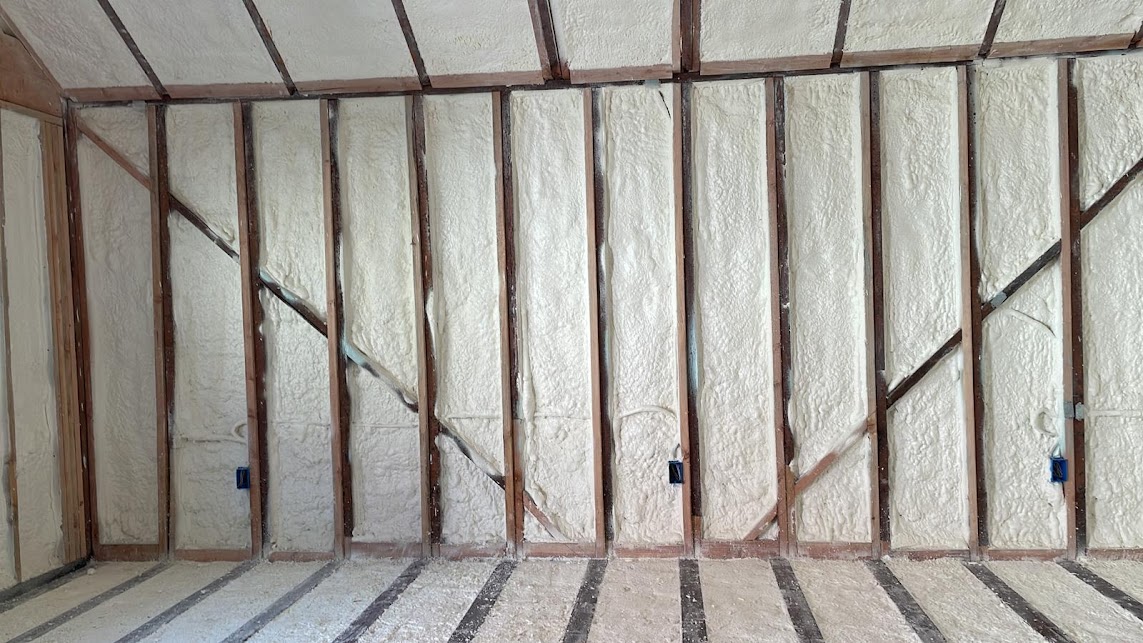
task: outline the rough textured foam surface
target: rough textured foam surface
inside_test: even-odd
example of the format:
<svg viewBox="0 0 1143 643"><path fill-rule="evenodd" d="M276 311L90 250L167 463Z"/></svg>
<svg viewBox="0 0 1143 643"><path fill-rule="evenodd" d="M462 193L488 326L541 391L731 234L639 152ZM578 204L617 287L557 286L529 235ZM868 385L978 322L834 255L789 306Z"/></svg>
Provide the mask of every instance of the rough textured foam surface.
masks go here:
<svg viewBox="0 0 1143 643"><path fill-rule="evenodd" d="M1085 359L1086 446L1088 530L1090 547L1143 547L1143 468L1143 445L1138 438L1143 427L1143 364L1143 338L1138 330L1143 326L1143 222L1139 221L1143 206L1143 180L1138 179L1085 229L1082 240L1083 302L1083 324Z"/></svg>
<svg viewBox="0 0 1143 643"><path fill-rule="evenodd" d="M828 55L832 53L841 0L804 0L797 2L743 2L739 0L707 0L702 3L701 48L703 61L730 61L812 55Z"/></svg>
<svg viewBox="0 0 1143 643"><path fill-rule="evenodd" d="M79 576L57 589L39 596L15 607L4 613L0 619L0 637L7 641L45 622L62 614L88 600L145 571L154 565L154 562L131 562L129 563L108 563L96 564L90 572Z"/></svg>
<svg viewBox="0 0 1143 643"><path fill-rule="evenodd" d="M423 642L447 640L459 623L493 570L495 561L472 561L450 562L435 560L430 562L399 598L360 639L371 642Z"/></svg>
<svg viewBox="0 0 1143 643"><path fill-rule="evenodd" d="M79 110L79 117L97 135L102 138L125 157L133 166L145 175L149 175L149 146L147 117L145 107L141 102L123 106L86 108Z"/></svg>
<svg viewBox="0 0 1143 643"><path fill-rule="evenodd" d="M350 457L354 489L355 539L360 541L411 542L421 539L420 465L418 415L403 405L402 396L415 402L417 394L416 312L413 293L412 220L405 101L400 97L343 101L340 106L339 138L342 186L342 278L346 339L404 393L400 397L382 382L355 365L349 371L351 422Z"/></svg>
<svg viewBox="0 0 1143 643"><path fill-rule="evenodd" d="M992 0L963 0L954 3L926 0L915 2L897 2L893 0L860 0L852 4L845 36L845 50L855 52L971 45L978 46L983 41L993 6Z"/></svg>
<svg viewBox="0 0 1143 643"><path fill-rule="evenodd" d="M678 396L677 342L675 216L673 154L673 86L606 88L602 95L601 137L604 202L604 224L602 270L606 283L607 338L608 400L612 437L615 542L622 544L680 543L682 536L681 487L668 484L666 463L681 456Z"/></svg>
<svg viewBox="0 0 1143 643"><path fill-rule="evenodd" d="M1059 566L1032 562L1013 562L989 562L990 568L1034 607L1043 613L1069 637L1078 643L1139 640L1143 637L1143 623L1105 598L1097 591Z"/></svg>
<svg viewBox="0 0 1143 643"><path fill-rule="evenodd" d="M425 294L430 314L438 383L436 415L466 442L471 450L502 473L503 464L497 227L496 172L492 123L493 102L489 94L427 97L425 101L426 152L433 261L433 291ZM449 441L440 438L442 461L442 538L444 542L474 543L503 541L505 537L504 493Z"/></svg>
<svg viewBox="0 0 1143 643"><path fill-rule="evenodd" d="M392 3L367 0L329 0L319 3L300 3L289 0L259 0L258 7L295 82L392 77L416 77L416 72L393 8Z"/></svg>
<svg viewBox="0 0 1143 643"><path fill-rule="evenodd" d="M56 80L63 88L77 88L119 86L151 86L149 81L109 20L96 2L75 2L71 0L10 0L3 3L3 9Z"/></svg>
<svg viewBox="0 0 1143 643"><path fill-rule="evenodd" d="M857 75L792 78L786 84L787 128L787 188L789 231L791 370L790 422L797 449L792 456L797 473L805 473L867 416L864 226L862 208L861 134ZM869 442L864 437L797 499L799 539L806 542L827 541L861 542L870 539Z"/></svg>
<svg viewBox="0 0 1143 643"><path fill-rule="evenodd" d="M1079 114L1079 178L1081 207L1087 207L1100 196L1134 164L1143 156L1143 82L1143 54L1137 52L1133 54L1077 59L1075 76Z"/></svg>
<svg viewBox="0 0 1143 643"><path fill-rule="evenodd" d="M172 496L175 546L180 549L247 549L250 544L248 492L234 488L234 469L248 464L248 435L240 267L180 215L172 213L169 219L171 246L170 268L175 332L175 369L173 421L171 427Z"/></svg>
<svg viewBox="0 0 1143 643"><path fill-rule="evenodd" d="M666 641L676 638L681 628L681 621L678 562L673 560L623 560L615 559L609 562L601 585L588 641L594 643L617 641Z"/></svg>
<svg viewBox="0 0 1143 643"><path fill-rule="evenodd" d="M1137 600L1143 600L1143 562L1132 560L1100 560L1086 559L1081 563L1112 584Z"/></svg>
<svg viewBox="0 0 1143 643"><path fill-rule="evenodd" d="M889 565L893 573L949 641L980 641L995 640L1002 631L1003 639L1015 643L1034 643L1044 640L989 589L975 578L963 565L961 560L946 560L919 562L892 560Z"/></svg>
<svg viewBox="0 0 1143 643"><path fill-rule="evenodd" d="M698 355L698 414L702 456L703 528L705 538L740 540L751 530L758 514L777 501L773 395L770 265L770 218L766 174L765 85L761 81L696 84L691 101L694 114L695 274L695 336Z"/></svg>
<svg viewBox="0 0 1143 643"><path fill-rule="evenodd" d="M1062 442L1062 318L1059 265L1055 262L1026 284L1023 289L983 321L981 361L984 411L984 457L990 544L996 548L1062 548L1065 544L1065 505L1062 485L1050 483L1049 458Z"/></svg>
<svg viewBox="0 0 1143 643"><path fill-rule="evenodd" d="M916 636L899 611L862 562L823 561L794 561L793 567L810 608L825 639L840 641L917 641Z"/></svg>
<svg viewBox="0 0 1143 643"><path fill-rule="evenodd" d="M740 643L747 643L760 640L793 642L799 640L788 615L784 600L775 580L769 561L752 559L731 560L705 560L701 562L701 587L710 640Z"/></svg>
<svg viewBox="0 0 1143 643"><path fill-rule="evenodd" d="M281 78L264 45L247 11L241 2L185 2L181 0L112 0L120 18L161 81L167 86L226 83L281 83Z"/></svg>
<svg viewBox="0 0 1143 643"><path fill-rule="evenodd" d="M980 295L987 301L1060 238L1059 198L1057 67L1055 61L1004 62L985 62L976 68L977 92L976 114L979 193L978 227L981 269Z"/></svg>
<svg viewBox="0 0 1143 643"><path fill-rule="evenodd" d="M604 0L552 0L551 5L555 30L559 37L559 47L561 55L572 70L651 66L672 64L672 48L673 8L671 2L664 0L629 0L620 4Z"/></svg>
<svg viewBox="0 0 1143 643"><path fill-rule="evenodd" d="M183 105L170 107L167 112L169 173L171 193L189 206L222 238L233 248L238 249L237 190L235 160L235 138L233 108L230 104L211 105Z"/></svg>
<svg viewBox="0 0 1143 643"><path fill-rule="evenodd" d="M429 76L462 74L531 71L539 72L540 62L527 0L488 0L478 3L461 0L406 0L405 7Z"/></svg>
<svg viewBox="0 0 1143 643"><path fill-rule="evenodd" d="M996 43L1115 34L1132 34L1138 29L1143 16L1143 8L1135 0L1023 0L1006 7L996 35Z"/></svg>
<svg viewBox="0 0 1143 643"><path fill-rule="evenodd" d="M81 204L83 208L91 380L93 450L100 541L105 544L155 543L158 535L156 461L156 423L151 258L150 209L148 192L92 143L81 138L78 149Z"/></svg>
<svg viewBox="0 0 1143 643"><path fill-rule="evenodd" d="M521 426L524 435L522 458L526 488L555 523L561 533L574 541L594 541L595 524L590 331L595 320L588 317L589 296L596 284L588 282L588 263L595 256L587 241L583 99L580 90L519 93L512 96L512 121L515 212L517 323ZM551 540L551 536L541 529L527 535L529 540Z"/></svg>
<svg viewBox="0 0 1143 643"><path fill-rule="evenodd" d="M474 640L478 643L498 643L506 641L543 640L561 640L570 618L585 571L586 563L580 560L529 560L518 564Z"/></svg>

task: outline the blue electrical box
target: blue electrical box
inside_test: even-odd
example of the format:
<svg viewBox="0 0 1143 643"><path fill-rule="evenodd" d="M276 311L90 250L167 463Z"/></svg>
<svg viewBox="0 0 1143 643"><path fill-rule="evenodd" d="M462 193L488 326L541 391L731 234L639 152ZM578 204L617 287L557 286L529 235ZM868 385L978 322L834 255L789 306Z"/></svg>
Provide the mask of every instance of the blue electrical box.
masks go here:
<svg viewBox="0 0 1143 643"><path fill-rule="evenodd" d="M677 485L683 484L684 473L683 472L683 465L681 461L671 460L673 461L669 461L669 480L670 484Z"/></svg>
<svg viewBox="0 0 1143 643"><path fill-rule="evenodd" d="M1050 481L1053 483L1065 483L1068 478L1068 462L1066 458L1059 456L1052 456L1050 459L1050 473L1051 477Z"/></svg>
<svg viewBox="0 0 1143 643"><path fill-rule="evenodd" d="M240 490L249 489L250 487L250 472L248 467L238 467L236 470L236 488Z"/></svg>

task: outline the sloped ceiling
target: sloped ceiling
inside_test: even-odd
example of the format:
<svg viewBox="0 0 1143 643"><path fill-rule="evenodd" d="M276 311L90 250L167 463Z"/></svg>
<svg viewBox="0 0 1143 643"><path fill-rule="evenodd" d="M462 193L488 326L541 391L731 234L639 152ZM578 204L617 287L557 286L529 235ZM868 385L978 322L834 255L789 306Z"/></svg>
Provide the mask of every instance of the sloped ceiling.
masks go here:
<svg viewBox="0 0 1143 643"><path fill-rule="evenodd" d="M669 77L678 71L712 74L963 60L974 58L1127 48L1142 28L1143 0L785 0L37 0L0 0L3 16L65 90L74 98L230 97L325 91L380 91L418 88L532 84L554 76L557 82L597 82ZM697 51L697 65L681 52Z"/></svg>

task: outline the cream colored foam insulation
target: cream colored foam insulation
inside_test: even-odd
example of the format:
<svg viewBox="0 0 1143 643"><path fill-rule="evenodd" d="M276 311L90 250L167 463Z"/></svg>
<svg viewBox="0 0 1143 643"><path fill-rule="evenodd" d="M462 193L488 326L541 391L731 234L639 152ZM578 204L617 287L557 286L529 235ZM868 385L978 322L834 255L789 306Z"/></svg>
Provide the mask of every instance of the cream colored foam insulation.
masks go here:
<svg viewBox="0 0 1143 643"><path fill-rule="evenodd" d="M978 47L983 40L993 7L993 0L961 0L957 2L897 2L893 0L860 0L852 4L845 35L845 51L854 52L959 46L969 45Z"/></svg>
<svg viewBox="0 0 1143 643"><path fill-rule="evenodd" d="M20 508L19 533L22 578L26 579L50 571L66 562L63 557L62 509L58 459L59 437L55 358L43 185L40 123L35 119L5 110L0 111L0 130L2 134L3 218L6 259L8 341L12 416L8 420L13 424L16 486Z"/></svg>
<svg viewBox="0 0 1143 643"><path fill-rule="evenodd" d="M429 563L397 600L359 640L372 643L387 642L423 642L447 640L460 622L494 569L495 561L467 561L451 562L436 560Z"/></svg>
<svg viewBox="0 0 1143 643"><path fill-rule="evenodd" d="M753 559L735 560L704 560L701 564L701 585L704 609L711 641L745 643L763 640L793 642L799 639L789 618L782 594L778 587L769 561Z"/></svg>
<svg viewBox="0 0 1143 643"><path fill-rule="evenodd" d="M770 219L767 182L765 108L765 84L760 81L695 84L691 100L694 115L695 277L695 337L698 354L698 413L701 448L704 538L739 541L751 530L760 513L777 501L774 419L773 338L770 281Z"/></svg>
<svg viewBox="0 0 1143 643"><path fill-rule="evenodd" d="M793 457L796 473L805 473L857 425L864 422L867 412L866 299L859 77L853 74L792 78L786 82L787 136L786 170L789 231L791 354L791 393L789 416L797 450ZM859 542L870 540L869 438L863 436L859 443L847 449L837 462L797 499L798 532L801 542Z"/></svg>
<svg viewBox="0 0 1143 643"><path fill-rule="evenodd" d="M144 544L157 542L156 420L153 304L151 270L151 217L148 191L91 142L81 138L78 149L81 204L83 210L92 401L93 460L96 479L99 539L104 544ZM119 148L135 134L134 128L116 127L111 142Z"/></svg>
<svg viewBox="0 0 1143 643"><path fill-rule="evenodd" d="M616 641L636 641L645 642L674 640L681 630L681 618L678 562L674 560L644 560L613 560L609 562L601 585L588 640L592 643L602 643Z"/></svg>
<svg viewBox="0 0 1143 643"><path fill-rule="evenodd" d="M673 14L678 9L667 0L630 0L620 3L603 0L552 0L551 6L555 30L559 38L559 51L572 70L588 70L673 64L672 52Z"/></svg>
<svg viewBox="0 0 1143 643"><path fill-rule="evenodd" d="M1112 584L1137 600L1143 600L1143 562L1132 560L1105 560L1085 559L1081 563Z"/></svg>
<svg viewBox="0 0 1143 643"><path fill-rule="evenodd" d="M373 600L384 592L389 585L410 563L406 560L355 560L343 562L336 571L287 610L260 630L249 640L258 643L278 643L282 641L333 641Z"/></svg>
<svg viewBox="0 0 1143 643"><path fill-rule="evenodd" d="M1057 63L1051 60L1039 61L984 63L976 68L976 104L978 171L978 228L981 270L981 296L986 301L991 298L1060 238L1058 144Z"/></svg>
<svg viewBox="0 0 1143 643"><path fill-rule="evenodd" d="M429 76L463 74L532 71L539 73L540 63L531 17L527 0L485 0L479 3L466 0L406 0L405 7Z"/></svg>
<svg viewBox="0 0 1143 643"><path fill-rule="evenodd" d="M90 573L80 574L60 587L16 606L0 615L0 639L9 640L62 614L88 600L144 572L154 566L154 562L95 563Z"/></svg>
<svg viewBox="0 0 1143 643"><path fill-rule="evenodd" d="M271 539L275 550L327 551L333 544L333 504L327 340L280 300L262 291L266 361L265 373L269 474L269 515ZM255 158L264 271L324 317L325 310L323 197L318 102L264 102L254 105Z"/></svg>
<svg viewBox="0 0 1143 643"><path fill-rule="evenodd" d="M1006 6L995 37L995 43L1117 34L1133 34L1143 20L1143 7L1135 0L1023 0Z"/></svg>
<svg viewBox="0 0 1143 643"><path fill-rule="evenodd" d="M1138 356L1143 355L1143 340L1139 330L1143 325L1143 191L1143 180L1137 179L1085 229L1082 239L1083 301L1083 339L1085 354L1085 374L1087 498L1089 546L1103 548L1137 548L1143 546L1143 466L1143 446L1139 438L1143 423L1143 367Z"/></svg>
<svg viewBox="0 0 1143 643"><path fill-rule="evenodd" d="M960 201L956 71L949 67L884 72L881 77L882 211L886 329L886 379L890 388L915 371L960 327ZM967 455L962 406L960 358L956 355L947 358L888 413L891 534L894 548L967 549L969 523L967 497Z"/></svg>
<svg viewBox="0 0 1143 643"><path fill-rule="evenodd" d="M367 542L417 542L421 537L420 437L418 415L405 406L404 401L417 402L418 359L415 332L418 316L414 302L414 285L412 221L405 101L404 97L344 101L340 104L339 133L342 191L342 277L346 338L392 384L404 393L398 396L380 380L358 366L350 365L348 375L351 405L350 457L354 491L354 539Z"/></svg>
<svg viewBox="0 0 1143 643"><path fill-rule="evenodd" d="M4 10L30 46L47 67L53 78L65 88L132 86L150 86L150 83L122 39L97 2L76 2L72 0L5 0L2 4Z"/></svg>
<svg viewBox="0 0 1143 643"><path fill-rule="evenodd" d="M578 90L513 93L512 97L512 155L515 203L517 324L521 425L524 434L522 458L526 488L569 541L593 542L595 533L594 476L590 331L596 320L589 317L589 297L597 285L588 282L588 262L594 260L594 249L588 246L583 93ZM551 540L555 537L530 519L527 540Z"/></svg>
<svg viewBox="0 0 1143 643"><path fill-rule="evenodd" d="M686 358L677 354L676 266L673 137L673 86L636 86L603 89L600 131L604 196L603 225L601 271L606 283L606 295L600 306L606 311L607 378L609 413L612 434L613 516L615 543L626 545L681 542L681 486L668 484L668 461L681 459L678 388L678 360Z"/></svg>
<svg viewBox="0 0 1143 643"><path fill-rule="evenodd" d="M145 176L149 176L149 146L147 117L144 104L134 103L127 106L86 108L79 110L79 118L98 136L108 143Z"/></svg>
<svg viewBox="0 0 1143 643"><path fill-rule="evenodd" d="M586 563L581 560L528 560L518 564L474 640L478 643L498 643L506 641L556 641L563 637L585 574Z"/></svg>
<svg viewBox="0 0 1143 643"><path fill-rule="evenodd" d="M1037 562L1019 562L989 562L989 567L1004 581L1055 624L1072 640L1082 643L1092 642L1140 640L1143 636L1143 623L1102 595L1093 588L1058 565L1047 565Z"/></svg>
<svg viewBox="0 0 1143 643"><path fill-rule="evenodd" d="M301 3L288 0L259 0L258 8L292 77L295 82L394 77L416 77L416 72L393 7L392 3L367 0L328 0L318 3Z"/></svg>
<svg viewBox="0 0 1143 643"><path fill-rule="evenodd" d="M1008 608L997 596L966 569L960 560L952 559L918 562L896 559L888 562L892 572L949 641L980 641L997 640L1003 632L1003 640L1015 643L1035 643L1043 640L1022 618Z"/></svg>
<svg viewBox="0 0 1143 643"><path fill-rule="evenodd" d="M1064 546L1064 504L1062 486L1049 483L1049 457L1057 450L1062 429L1062 357L1060 280L1058 264L1051 264L1002 305L983 324L981 368L984 406L985 467L990 545L999 548L1053 548ZM979 68L976 107L980 190L978 235L981 252L981 294L986 299L1001 289L1060 238L1058 157L1057 70L1055 61L984 64Z"/></svg>
<svg viewBox="0 0 1143 643"><path fill-rule="evenodd" d="M237 250L239 246L237 203L237 191L234 144L235 138L233 108L232 104L173 105L167 110L169 180L171 193L189 206L232 248ZM142 142L146 151L146 138ZM146 127L142 131L145 138Z"/></svg>
<svg viewBox="0 0 1143 643"><path fill-rule="evenodd" d="M1077 59L1075 75L1079 114L1079 178L1081 207L1087 208L1143 156L1143 81L1143 53Z"/></svg>
<svg viewBox="0 0 1143 643"><path fill-rule="evenodd" d="M243 3L223 0L199 0L195 2L180 0L113 0L112 5L159 78L166 86L226 83L281 83L281 78Z"/></svg>
<svg viewBox="0 0 1143 643"><path fill-rule="evenodd" d="M830 55L833 48L841 0L803 0L796 2L743 2L739 0L705 0L702 4L701 37L702 61L732 61L812 55Z"/></svg>
<svg viewBox="0 0 1143 643"><path fill-rule="evenodd" d="M917 641L916 637L900 612L863 563L844 561L794 561L793 567L803 592L820 629L826 640L847 641Z"/></svg>
<svg viewBox="0 0 1143 643"><path fill-rule="evenodd" d="M496 181L492 119L493 102L490 94L428 96L424 101L434 290L425 294L432 325L432 344L436 359L437 389L436 414L441 423L455 432L494 474L503 475L500 337ZM499 543L505 539L504 492L448 438L440 437L437 442L441 453L442 541L452 543Z"/></svg>

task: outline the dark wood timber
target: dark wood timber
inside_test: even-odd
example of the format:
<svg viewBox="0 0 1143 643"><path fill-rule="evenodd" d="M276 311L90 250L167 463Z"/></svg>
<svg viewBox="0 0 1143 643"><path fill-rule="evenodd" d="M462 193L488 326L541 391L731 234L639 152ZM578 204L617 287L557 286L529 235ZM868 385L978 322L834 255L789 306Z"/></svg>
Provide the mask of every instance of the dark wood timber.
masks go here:
<svg viewBox="0 0 1143 643"><path fill-rule="evenodd" d="M995 0L992 12L986 28L985 34L977 55L980 58L985 58L989 56L1006 5L1006 0Z"/></svg>
<svg viewBox="0 0 1143 643"><path fill-rule="evenodd" d="M788 614L801 641L808 642L822 642L824 639L789 561L784 558L775 558L770 561L773 572L787 609Z"/></svg>
<svg viewBox="0 0 1143 643"><path fill-rule="evenodd" d="M560 57L555 36L554 24L549 0L529 0L529 7L542 71L544 80L557 79L567 80L567 70Z"/></svg>
<svg viewBox="0 0 1143 643"><path fill-rule="evenodd" d="M591 139L595 142L591 161L593 213L595 217L595 241L593 260L598 274L596 299L598 303L597 334L599 341L600 438L600 447L597 453L600 463L600 477L602 489L605 541L611 543L614 537L613 511L614 503L612 472L612 430L609 395L609 354L606 330L608 322L610 295L607 273L604 269L604 260L607 241L607 219L605 186L602 164L604 150L601 145L603 108L601 90L593 87L590 91L591 101Z"/></svg>
<svg viewBox="0 0 1143 643"><path fill-rule="evenodd" d="M40 596L79 578L90 561L86 558L49 571L37 576L19 583L0 592L0 614L5 613Z"/></svg>
<svg viewBox="0 0 1143 643"><path fill-rule="evenodd" d="M701 34L701 0L679 0L681 49L681 71L686 72L698 72L701 65L700 40Z"/></svg>
<svg viewBox="0 0 1143 643"><path fill-rule="evenodd" d="M242 291L247 415L247 435L250 476L251 556L259 559L269 547L267 522L265 515L268 499L268 479L265 386L265 348L262 330L263 310L259 287L260 235L258 202L255 175L252 109L249 103L234 104L235 151L236 157L236 181L238 200L240 258Z"/></svg>
<svg viewBox="0 0 1143 643"><path fill-rule="evenodd" d="M707 643L708 635L700 576L700 568L697 560L681 559L679 565L681 618L682 626L682 643Z"/></svg>
<svg viewBox="0 0 1143 643"><path fill-rule="evenodd" d="M97 0L109 20L113 25L141 69L147 77L156 93L163 99L170 98L167 90L127 29L109 0Z"/></svg>
<svg viewBox="0 0 1143 643"><path fill-rule="evenodd" d="M1014 590L992 572L984 563L974 562L965 562L965 567L1003 602L1010 609L1018 615L1033 629L1045 639L1053 643L1070 643L1070 639L1046 616L1036 609Z"/></svg>
<svg viewBox="0 0 1143 643"><path fill-rule="evenodd" d="M838 68L841 64L844 53L844 49L852 0L841 0L838 19L830 64L830 68Z"/></svg>
<svg viewBox="0 0 1143 643"><path fill-rule="evenodd" d="M339 568L341 561L331 561L320 568L253 618L248 621L224 640L223 643L243 643L251 638L263 628L324 581Z"/></svg>
<svg viewBox="0 0 1143 643"><path fill-rule="evenodd" d="M273 39L270 31L263 19L256 5L254 0L243 0L248 13L266 49L268 54L278 71L290 95L297 94L297 88Z"/></svg>
<svg viewBox="0 0 1143 643"><path fill-rule="evenodd" d="M681 452L684 474L682 490L683 550L686 556L693 556L697 537L694 528L696 521L693 504L695 490L699 485L695 478L699 469L694 462L692 448L698 441L697 432L692 434L692 427L696 425L689 383L689 372L688 311L685 259L684 253L688 243L686 228L686 200L682 191L690 172L684 160L683 149L684 141L689 135L684 129L683 113L689 111L689 104L684 107L683 96L690 83L683 83L674 89L672 110L673 132L675 205L674 222L676 342L676 370L677 398L679 402L679 425Z"/></svg>
<svg viewBox="0 0 1143 643"><path fill-rule="evenodd" d="M864 562L879 584L896 606L919 639L926 643L943 643L946 639L937 627L891 570L886 563L881 560L872 560Z"/></svg>
<svg viewBox="0 0 1143 643"><path fill-rule="evenodd" d="M429 560L422 558L413 562L376 598L370 603L346 629L335 639L335 643L352 643L357 641L384 613L416 579L427 564Z"/></svg>
<svg viewBox="0 0 1143 643"><path fill-rule="evenodd" d="M4 179L3 164L3 150L0 146L0 267L4 271L0 278L0 317L3 323L4 335L0 357L6 382L2 391L7 422L8 456L4 462L7 473L5 482L9 496L4 515L9 516L12 542L12 556L15 579L19 581L22 577L19 520L18 486L16 454L16 432L14 382L15 378L11 366L11 338L9 316L10 303L8 288L8 267L6 234L7 224L7 214L3 194ZM0 140L3 133L0 128Z"/></svg>
<svg viewBox="0 0 1143 643"><path fill-rule="evenodd" d="M604 288L600 278L597 236L599 215L596 188L595 125L593 89L582 89L583 115L586 220L587 248L587 277L589 320L597 320L590 324L589 337L590 350L593 442L593 477L595 517L595 557L606 557L607 545L604 454L605 450L604 413L602 399L602 358L601 338L604 328L601 318L601 296Z"/></svg>
<svg viewBox="0 0 1143 643"><path fill-rule="evenodd" d="M962 341L962 330L958 329L923 363L891 389L887 392L887 406L892 407L919 383L941 361L956 350Z"/></svg>
<svg viewBox="0 0 1143 643"><path fill-rule="evenodd" d="M698 412L698 391L699 357L696 342L696 312L697 296L694 283L695 272L693 151L694 143L694 130L692 100L693 84L688 82L680 85L681 98L680 125L681 180L682 266L684 309L685 352L680 357L686 360L685 380L687 407L690 411L687 416L690 457L690 470L693 474L690 492L690 516L695 540L702 540L702 498L700 438Z"/></svg>
<svg viewBox="0 0 1143 643"><path fill-rule="evenodd" d="M225 574L204 587L193 592L174 605L149 620L117 641L117 643L135 643L145 640L170 622L250 570L256 565L258 561L249 561L233 568Z"/></svg>
<svg viewBox="0 0 1143 643"><path fill-rule="evenodd" d="M1064 560L1057 563L1075 576L1131 614L1138 620L1143 621L1143 604L1131 596L1103 578L1087 567L1071 560Z"/></svg>
<svg viewBox="0 0 1143 643"><path fill-rule="evenodd" d="M496 566L449 639L449 643L468 643L475 638L481 626L487 618L516 566L516 561L508 560L501 562Z"/></svg>
<svg viewBox="0 0 1143 643"><path fill-rule="evenodd" d="M151 197L151 231L152 283L154 311L156 419L158 494L158 542L160 551L169 555L172 549L170 531L171 522L170 425L173 413L175 370L173 301L171 296L169 215L170 211L168 158L167 151L166 105L151 105L147 107L149 138L150 175L152 184Z"/></svg>
<svg viewBox="0 0 1143 643"><path fill-rule="evenodd" d="M320 103L320 122L322 149L326 277L328 366L329 370L332 464L334 506L334 537L333 550L339 559L346 556L346 543L352 536L354 523L352 477L349 457L351 404L346 377L347 364L344 337L344 318L341 267L342 225L342 208L338 129L339 104L337 100L324 99Z"/></svg>
<svg viewBox="0 0 1143 643"><path fill-rule="evenodd" d="M563 638L563 643L587 643L600 590L606 570L607 559L594 559L589 561L580 587L573 605L571 615L567 624Z"/></svg>
<svg viewBox="0 0 1143 643"><path fill-rule="evenodd" d="M1079 225L1081 229L1087 226L1091 221L1096 216L1112 202L1126 189L1143 170L1143 156L1130 168L1090 206L1079 215Z"/></svg>
<svg viewBox="0 0 1143 643"><path fill-rule="evenodd" d="M399 24L417 74L418 79L422 88L430 87L430 80L406 11L403 0L391 0Z"/></svg>
<svg viewBox="0 0 1143 643"><path fill-rule="evenodd" d="M793 555L797 546L797 533L794 512L796 496L794 492L795 477L790 466L796 447L789 419L789 404L791 396L791 331L789 310L790 294L789 256L788 251L789 230L785 186L786 145L785 134L786 111L783 79L774 79L770 81L767 121L769 127L768 146L773 148L768 162L770 177L772 241L770 266L772 283L771 319L775 326L778 346L774 347L775 406L774 410L779 490L776 507L781 551L785 555Z"/></svg>

